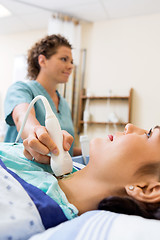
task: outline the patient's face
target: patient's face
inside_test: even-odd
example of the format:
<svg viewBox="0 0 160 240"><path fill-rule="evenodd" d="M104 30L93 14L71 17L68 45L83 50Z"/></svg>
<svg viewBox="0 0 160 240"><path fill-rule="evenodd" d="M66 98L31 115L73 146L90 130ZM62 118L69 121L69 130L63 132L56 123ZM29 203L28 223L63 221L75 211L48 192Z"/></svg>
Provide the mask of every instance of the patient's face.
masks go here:
<svg viewBox="0 0 160 240"><path fill-rule="evenodd" d="M134 177L134 173L141 167L146 164L160 162L160 131L158 127L154 129L147 135L148 131L138 128L131 124L127 124L125 128L124 132L118 132L114 135L112 141L112 137L108 137L103 139L101 138L97 138L91 141L90 148L90 158L98 172L108 180L112 179L116 181L119 179L132 183Z"/></svg>

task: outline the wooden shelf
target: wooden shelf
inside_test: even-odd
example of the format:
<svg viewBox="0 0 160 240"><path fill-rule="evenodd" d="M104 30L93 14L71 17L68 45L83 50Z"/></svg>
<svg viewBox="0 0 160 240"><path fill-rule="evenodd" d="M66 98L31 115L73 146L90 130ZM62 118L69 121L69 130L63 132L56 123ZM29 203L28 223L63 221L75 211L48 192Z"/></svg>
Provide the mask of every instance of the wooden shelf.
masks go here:
<svg viewBox="0 0 160 240"><path fill-rule="evenodd" d="M114 100L128 100L129 97L127 96L109 96L111 97L103 96L91 96L89 97L85 95L80 98L84 99L99 100L105 100L109 99Z"/></svg>
<svg viewBox="0 0 160 240"><path fill-rule="evenodd" d="M84 123L91 124L108 125L113 125L114 123L110 122L91 121L85 122L83 120L83 113L85 105L85 101L88 99L95 101L96 100L118 100L122 101L122 105L123 103L123 101L128 101L128 117L127 122L119 122L115 123L116 124L114 125L120 126L124 126L129 122L131 122L131 107L132 93L133 89L131 88L128 96L116 96L118 95L112 96L88 96L84 93L86 92L84 88L81 92L80 99L79 104L80 102L79 109L78 127L78 129L80 133L83 129L83 127Z"/></svg>
<svg viewBox="0 0 160 240"><path fill-rule="evenodd" d="M80 124L88 123L86 124L97 124L106 125L104 124L109 125L114 125L112 124L119 125L125 125L128 123L126 122L119 122L115 123L109 122L102 122L92 121L88 121L86 122L82 120L81 119Z"/></svg>

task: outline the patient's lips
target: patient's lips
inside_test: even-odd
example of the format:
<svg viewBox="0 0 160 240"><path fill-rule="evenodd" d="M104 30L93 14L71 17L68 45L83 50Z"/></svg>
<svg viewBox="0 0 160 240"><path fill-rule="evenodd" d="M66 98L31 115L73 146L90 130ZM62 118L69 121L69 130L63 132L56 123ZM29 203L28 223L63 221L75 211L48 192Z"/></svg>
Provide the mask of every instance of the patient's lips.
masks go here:
<svg viewBox="0 0 160 240"><path fill-rule="evenodd" d="M108 136L111 142L112 140L113 142L113 135L108 135Z"/></svg>

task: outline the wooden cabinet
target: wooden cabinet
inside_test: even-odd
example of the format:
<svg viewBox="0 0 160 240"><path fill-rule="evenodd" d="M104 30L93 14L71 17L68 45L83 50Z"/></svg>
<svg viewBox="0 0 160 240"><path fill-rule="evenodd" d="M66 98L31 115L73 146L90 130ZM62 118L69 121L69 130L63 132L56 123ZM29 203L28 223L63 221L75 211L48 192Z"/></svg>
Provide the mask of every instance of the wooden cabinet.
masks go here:
<svg viewBox="0 0 160 240"><path fill-rule="evenodd" d="M113 125L113 123L114 122L99 120L101 121L92 120L85 122L83 119L83 114L85 109L85 105L88 98L90 103L94 101L95 103L95 101L99 103L101 106L101 103L105 101L107 105L107 101L111 101L109 102L112 103L112 106L117 104L117 102L121 105L123 106L124 104L127 105L127 116L125 121L122 121L120 120L114 124L124 126L129 122L131 122L131 105L132 95L133 89L131 88L128 95L124 96L117 95L113 96L114 95L108 96L88 96L84 93L86 92L85 89L82 90L80 96L79 108L78 127L78 131L81 132L82 132L84 123L91 124L111 125ZM103 116L103 113L102 114Z"/></svg>

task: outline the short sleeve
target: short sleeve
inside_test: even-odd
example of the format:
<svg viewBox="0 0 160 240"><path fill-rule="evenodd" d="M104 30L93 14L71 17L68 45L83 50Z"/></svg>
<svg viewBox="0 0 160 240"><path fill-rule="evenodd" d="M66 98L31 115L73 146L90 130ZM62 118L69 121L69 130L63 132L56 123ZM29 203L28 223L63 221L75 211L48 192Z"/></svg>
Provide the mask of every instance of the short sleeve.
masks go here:
<svg viewBox="0 0 160 240"><path fill-rule="evenodd" d="M4 104L5 118L6 122L10 125L14 125L14 122L11 115L13 110L18 104L25 103L29 103L32 101L33 97L32 91L31 90L25 82L17 82L10 86L7 92Z"/></svg>

